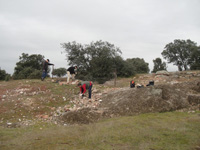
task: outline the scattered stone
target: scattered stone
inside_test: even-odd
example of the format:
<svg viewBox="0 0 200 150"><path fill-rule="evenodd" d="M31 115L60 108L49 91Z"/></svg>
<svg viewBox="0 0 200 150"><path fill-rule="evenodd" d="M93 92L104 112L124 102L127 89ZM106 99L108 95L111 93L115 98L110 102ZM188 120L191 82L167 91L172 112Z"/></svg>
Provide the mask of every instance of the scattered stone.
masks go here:
<svg viewBox="0 0 200 150"><path fill-rule="evenodd" d="M7 123L7 127L10 128L16 128L21 126L17 123Z"/></svg>
<svg viewBox="0 0 200 150"><path fill-rule="evenodd" d="M190 113L194 113L200 108L200 82L199 80L200 72L181 72L172 73L166 72L158 72L155 74L149 74L142 76L142 75L138 78L134 78L138 85L146 85L150 81L155 81L153 86L145 87L137 89L137 88L130 90L128 81L126 88L124 85L120 88L118 80L115 88L113 82L114 81L107 81L107 83L103 85L94 85L92 92L92 99L88 99L88 94L83 98L79 97L78 94L73 97L69 101L67 96L60 95L55 97L51 91L44 85L37 87L22 83L16 89L12 90L9 89L4 91L0 96L0 102L5 101L12 102L14 106L12 111L9 110L12 114L17 113L21 113L21 118L17 120L21 126L34 124L30 121L27 121L28 117L24 112L24 109L30 109L30 114L34 114L33 111L38 112L45 107L42 103L47 103L58 100L66 101L67 105L58 108L46 106L51 111L49 115L43 112L43 114L37 115L35 120L49 121L53 122L59 118L65 117L70 114L65 121L64 124L68 124L67 120L69 119L71 123L75 122L84 123L93 122L103 117L111 117L123 115L131 115L140 113L173 111L174 110L182 111ZM41 96L39 99L41 104L36 102L38 95L44 93L50 97L46 98ZM54 86L66 85L66 81L60 81ZM0 111L4 112L8 111L6 107L2 107ZM9 123L5 126L12 127L17 126ZM75 89L65 89L75 93ZM85 122L81 119L81 114L83 118L87 118ZM31 80L26 83L33 83ZM75 82L70 83L75 85ZM15 116L13 114L12 120Z"/></svg>
<svg viewBox="0 0 200 150"><path fill-rule="evenodd" d="M158 71L157 70L156 75L164 75L169 76L169 72L165 70L161 70L163 71Z"/></svg>
<svg viewBox="0 0 200 150"><path fill-rule="evenodd" d="M66 82L61 81L60 80L59 85L68 85L68 83Z"/></svg>

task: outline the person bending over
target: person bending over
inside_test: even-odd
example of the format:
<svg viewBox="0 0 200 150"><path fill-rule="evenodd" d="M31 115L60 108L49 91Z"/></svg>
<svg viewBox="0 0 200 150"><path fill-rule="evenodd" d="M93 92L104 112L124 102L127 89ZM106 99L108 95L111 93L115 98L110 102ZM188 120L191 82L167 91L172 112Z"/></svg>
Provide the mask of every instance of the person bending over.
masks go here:
<svg viewBox="0 0 200 150"><path fill-rule="evenodd" d="M79 82L78 85L80 89L80 93L82 96L83 98L84 96L84 95L88 89L89 99L91 99L92 91L92 85L93 85L91 81L81 81L83 82Z"/></svg>

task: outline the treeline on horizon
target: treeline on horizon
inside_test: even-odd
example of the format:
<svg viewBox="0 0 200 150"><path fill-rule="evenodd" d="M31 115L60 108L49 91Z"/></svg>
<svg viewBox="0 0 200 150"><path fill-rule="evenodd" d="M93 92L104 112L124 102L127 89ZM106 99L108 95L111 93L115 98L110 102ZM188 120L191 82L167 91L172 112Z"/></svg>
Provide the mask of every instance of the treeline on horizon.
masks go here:
<svg viewBox="0 0 200 150"><path fill-rule="evenodd" d="M125 60L121 57L122 52L119 48L109 42L100 40L92 43L83 45L74 41L66 43L61 43L61 45L64 50L69 65L74 66L78 66L78 73L76 78L82 80L87 80L96 81L99 83L103 83L107 81L116 77L128 77L133 76L136 74L145 73L149 73L149 63L145 62L143 58L129 58ZM179 71L186 70L200 70L200 47L194 42L190 40L183 40L177 39L172 42L166 45L164 49L161 54L163 58L167 60L167 63L172 63L177 66ZM8 74L5 70L0 69L0 80L4 80L8 81L10 78L14 79L40 79L42 72L42 65L44 61L44 57L40 54L33 54L31 55L23 53L19 56L19 60L16 64L13 75ZM154 73L160 70L167 70L166 62L163 62L161 58L155 58L153 61L154 65L152 73ZM58 77L66 76L66 68L57 68L52 71L52 74Z"/></svg>

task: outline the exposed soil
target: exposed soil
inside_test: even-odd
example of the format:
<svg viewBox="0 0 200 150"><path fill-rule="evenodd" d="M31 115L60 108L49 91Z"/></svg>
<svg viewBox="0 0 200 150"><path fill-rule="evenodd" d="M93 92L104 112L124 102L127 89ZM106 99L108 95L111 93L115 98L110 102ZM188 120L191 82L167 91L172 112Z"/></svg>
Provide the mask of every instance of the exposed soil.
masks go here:
<svg viewBox="0 0 200 150"><path fill-rule="evenodd" d="M155 74L146 74L138 75L133 78L118 79L115 86L113 81L109 81L102 85L94 83L92 91L92 99L88 99L87 96L81 99L78 95L79 89L74 85L65 85L62 80L62 84L54 80L49 79L43 82L39 80L25 80L4 82L0 82L0 126L15 127L32 125L39 120L51 122L57 124L57 123L66 124L82 124L92 123L104 118L108 118L118 116L137 115L137 114L153 112L182 111L192 111L199 110L200 102L200 71L189 71L185 72L176 72L172 73L164 72L159 72ZM136 84L136 88L130 88L130 80L134 80ZM154 85L146 86L150 81L154 81ZM137 87L143 85L142 89Z"/></svg>
<svg viewBox="0 0 200 150"><path fill-rule="evenodd" d="M102 94L100 98L91 102L100 101L96 108L91 105L91 104L86 107L77 109L73 111L65 112L60 118L61 122L70 124L73 123L87 123L94 122L100 119L109 117L131 115L135 115L143 113L156 112L178 111L182 111L199 110L200 102L200 76L199 72L175 72L177 73L165 74L155 74L140 76L137 80L138 85L145 84L143 83L149 84L146 82L154 79L155 85L151 86L145 86L141 88L132 88L128 87L118 88L114 88L106 89ZM112 81L105 83L108 85L114 84ZM95 92L92 96L95 97Z"/></svg>

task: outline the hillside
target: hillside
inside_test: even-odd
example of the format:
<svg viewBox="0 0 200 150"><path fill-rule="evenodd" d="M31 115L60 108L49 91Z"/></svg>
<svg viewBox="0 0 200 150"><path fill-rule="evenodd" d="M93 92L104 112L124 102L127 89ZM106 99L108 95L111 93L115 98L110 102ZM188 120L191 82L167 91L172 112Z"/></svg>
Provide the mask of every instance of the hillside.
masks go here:
<svg viewBox="0 0 200 150"><path fill-rule="evenodd" d="M143 113L157 112L180 111L186 111L199 110L200 98L200 72L179 72L173 73L159 72L156 74L145 75L141 75L137 78L134 78L137 84L144 85L144 87L140 88L130 88L129 84L130 80L121 79L117 83L118 87L106 88L105 85L114 85L114 81L107 82L102 88L105 90L99 93L97 91L94 95L95 98L89 102L87 101L85 107L78 107L80 103L79 100L77 104L77 98L72 103L76 106L75 110L64 113L61 117L62 123L85 123L94 122L102 118L108 118L116 116L120 116L135 115ZM156 84L153 86L146 86L152 79ZM82 102L81 105L85 103Z"/></svg>
<svg viewBox="0 0 200 150"><path fill-rule="evenodd" d="M114 81L107 82L103 85L99 85L94 83L92 95L92 99L90 101L86 96L82 99L78 96L79 90L75 84L71 85L61 85L65 82L56 82L57 79L49 79L44 82L37 80L20 80L5 82L0 82L0 109L1 119L0 125L5 126L21 126L33 124L38 120L64 124L85 123L94 122L102 118L108 118L116 116L133 115L152 112L163 112L187 109L185 110L198 110L200 101L200 71L194 71L192 72L187 72L163 73L138 75L133 79L136 83L136 85L140 84L144 85L144 88L130 88L129 83L131 78L117 80L116 86L114 86ZM145 87L152 79L154 82L154 86Z"/></svg>
<svg viewBox="0 0 200 150"><path fill-rule="evenodd" d="M200 71L189 71L185 72L176 72L172 73L160 72L156 74L142 74L132 78L122 78L117 79L116 86L114 86L114 81L109 81L102 85L94 83L92 94L92 100L85 97L83 99L79 97L79 89L76 84L66 85L64 79L48 79L44 81L36 80L16 80L7 82L3 81L0 82L0 149L6 150L13 149L66 149L101 149L153 149L190 149L192 146L194 150L199 150L199 140L200 136L199 132L200 80ZM135 88L130 88L130 80L133 80L137 83ZM155 81L153 86L146 86L151 80ZM166 147L165 142L172 143ZM144 85L144 87L137 88L140 85Z"/></svg>

